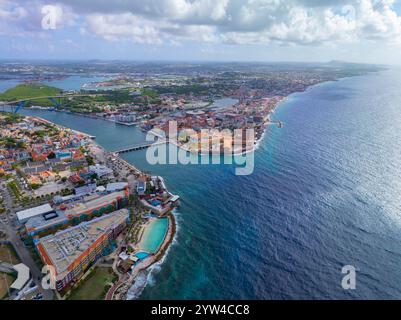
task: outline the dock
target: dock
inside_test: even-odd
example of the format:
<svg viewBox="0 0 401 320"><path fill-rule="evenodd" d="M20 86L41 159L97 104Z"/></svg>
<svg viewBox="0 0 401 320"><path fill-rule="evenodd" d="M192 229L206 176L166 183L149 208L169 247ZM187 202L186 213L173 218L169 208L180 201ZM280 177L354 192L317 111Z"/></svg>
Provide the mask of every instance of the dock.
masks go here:
<svg viewBox="0 0 401 320"><path fill-rule="evenodd" d="M283 126L283 122L281 121L270 121L271 124L275 124L279 127L277 128L282 128Z"/></svg>

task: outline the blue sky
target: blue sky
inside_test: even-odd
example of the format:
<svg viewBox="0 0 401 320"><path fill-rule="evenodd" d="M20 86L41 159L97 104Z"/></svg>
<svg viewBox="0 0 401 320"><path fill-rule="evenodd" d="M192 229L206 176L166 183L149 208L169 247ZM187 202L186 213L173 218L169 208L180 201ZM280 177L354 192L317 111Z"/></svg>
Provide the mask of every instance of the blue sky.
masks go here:
<svg viewBox="0 0 401 320"><path fill-rule="evenodd" d="M156 60L253 61L327 61L335 59L360 62L401 64L400 52L401 46L401 3L394 0L173 0L113 0L60 0L56 1L28 0L0 0L0 59L101 59ZM49 29L43 28L43 22L56 27Z"/></svg>

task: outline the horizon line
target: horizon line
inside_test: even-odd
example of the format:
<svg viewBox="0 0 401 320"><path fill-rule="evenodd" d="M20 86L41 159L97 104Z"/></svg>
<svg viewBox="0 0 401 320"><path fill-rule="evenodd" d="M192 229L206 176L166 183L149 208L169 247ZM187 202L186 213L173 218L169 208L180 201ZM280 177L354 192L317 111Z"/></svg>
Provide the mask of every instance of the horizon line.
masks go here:
<svg viewBox="0 0 401 320"><path fill-rule="evenodd" d="M356 64L368 65L387 66L397 66L400 64L390 64L367 62L361 62L341 60L334 59L326 61L306 61L298 60L300 61L270 60L195 60L185 60L165 59L167 60L159 59L118 59L96 58L83 59L75 58L0 58L0 62L98 62L126 62L149 63L233 63L240 64L238 63L265 64L271 64L275 63L280 64L328 64L333 63Z"/></svg>

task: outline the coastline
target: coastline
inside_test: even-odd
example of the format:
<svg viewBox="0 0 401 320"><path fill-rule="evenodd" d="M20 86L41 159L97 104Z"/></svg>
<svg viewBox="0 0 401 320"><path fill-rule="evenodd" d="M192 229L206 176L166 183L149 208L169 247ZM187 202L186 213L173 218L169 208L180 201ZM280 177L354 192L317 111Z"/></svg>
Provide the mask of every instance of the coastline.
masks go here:
<svg viewBox="0 0 401 320"><path fill-rule="evenodd" d="M169 224L168 229L162 243L155 254L140 262L132 271L130 276L126 280L125 275L123 277L124 281L120 279L110 287L105 297L105 300L125 300L127 296L128 291L133 284L137 277L140 271L147 269L162 259L169 248L175 236L177 228L176 224L176 220L171 210L164 215L168 220ZM143 172L130 163L125 160L119 156L114 157L119 161L124 164L131 169L137 174L144 174ZM91 143L106 153L110 153L95 141L91 139ZM140 243L141 239L136 242Z"/></svg>
<svg viewBox="0 0 401 320"><path fill-rule="evenodd" d="M229 153L233 156L242 156L255 151L258 149L266 134L267 127L270 125L276 125L280 128L282 128L283 124L281 121L273 121L270 119L270 115L275 112L276 108L281 104L287 102L288 98L292 93L289 95L284 97L279 101L275 104L271 111L266 115L267 119L261 126L261 133L259 137L254 139L252 147L250 149L246 148L239 151L233 150ZM184 145L186 144L181 144L174 140L170 140L168 137L164 137L155 132L152 129L147 132L153 136L158 138L159 140L153 142L157 143L159 142L168 144L170 143L174 145L178 148L192 154L198 154L199 156L212 155L225 155L225 153L220 151L215 153L210 150L206 153L201 150L192 150Z"/></svg>
<svg viewBox="0 0 401 320"><path fill-rule="evenodd" d="M131 276L126 274L113 285L109 290L106 295L105 300L126 300L129 289L131 288L141 271L145 270L163 259L174 239L176 233L177 227L177 223L173 213L169 212L166 216L168 218L169 224L168 229L164 238L163 242L156 253L150 256L139 263L132 271Z"/></svg>
<svg viewBox="0 0 401 320"><path fill-rule="evenodd" d="M276 109L280 104L286 102L291 95L305 92L316 86L319 86L352 78L365 76L371 74L379 73L384 70L376 70L374 71L369 71L361 75L350 75L344 76L334 79L328 79L308 86L301 90L292 92L285 96L282 96L282 99L276 103L270 112L266 115L267 119L261 126L262 127L260 136L254 140L252 147L250 149L244 148L240 151L233 150L232 156L241 156L256 151L259 147L265 136L266 130L268 126L274 124L281 128L283 124L281 121L271 121L269 117ZM31 109L44 110L59 112L90 118L93 119L106 121L125 126L137 126L141 129L140 125L141 121L126 123L104 118L96 115L70 111L64 109L56 110L52 107L48 107L32 106ZM201 151L190 150L190 148L185 147L185 144L175 143L174 141L170 141L153 132L153 129L147 131L154 136L164 140L165 143L173 143L179 148L190 153L196 153L200 156L205 155L224 155L224 152L214 152L210 153L210 151L206 153ZM209 109L213 102L212 102L204 108ZM82 134L84 133L68 128L66 128ZM86 134L93 139L96 138L87 134ZM0 103L6 103L6 101L0 101Z"/></svg>
<svg viewBox="0 0 401 320"><path fill-rule="evenodd" d="M87 117L93 119L101 120L110 122L122 125L129 126L134 126L140 124L140 122L130 122L126 123L109 119L104 118L99 116L82 113L78 112L74 112L67 110L62 109L60 110L52 110L52 108L46 110L60 112L76 115L78 116Z"/></svg>
<svg viewBox="0 0 401 320"><path fill-rule="evenodd" d="M376 74L381 72L384 70L377 70L373 71L369 71L364 74L360 75L349 75L341 77L334 79L325 80L308 86L302 90L292 92L285 96L282 96L282 99L276 103L269 113L266 115L267 119L262 125L261 133L259 138L255 138L252 148L250 150L244 149L239 152L234 150L231 152L232 156L241 156L255 151L258 149L266 134L267 127L270 125L276 125L281 129L283 125L283 122L278 120L274 121L271 121L270 116L281 104L287 102L290 97L294 94L298 94L303 93L309 90L314 87L328 84L341 81L348 79L357 77L361 77L372 74ZM224 157L224 152L220 152L212 153L210 149L207 153L197 150L191 150L183 144L181 144L175 141L171 141L168 137L163 137L156 133L152 129L147 132L156 137L163 140L161 142L174 144L178 148L190 153L194 154L198 154L199 156L206 155L223 155Z"/></svg>
<svg viewBox="0 0 401 320"><path fill-rule="evenodd" d="M167 244L167 246L160 257L151 264L143 269L141 270L143 270L149 267L157 262L161 260L167 251L170 245L171 244ZM256 144L257 147L259 147L259 142L262 141L265 135L266 129L269 124L272 124L269 122L267 122L262 135ZM120 158L118 159L125 162L129 165L133 167L133 165L127 163L124 159ZM99 145L94 141L92 142L102 149L105 149ZM277 109L278 105L278 104L277 104L271 113L273 113L276 107ZM324 82L316 85L320 85L326 83L330 83L328 82ZM170 243L172 242L174 238L174 233L173 236ZM135 281L136 278L135 277L132 281L131 286L134 280ZM137 275L135 276L138 276L140 270L139 270ZM72 129L67 128L67 129L72 130ZM285 100L281 101L284 102ZM294 92L297 93L299 92ZM59 126L61 125L56 125ZM84 134L86 133L81 133Z"/></svg>
<svg viewBox="0 0 401 320"><path fill-rule="evenodd" d="M164 216L169 219L169 224L168 229L164 238L163 242L158 249L156 253L143 261L139 263L137 267L133 269L131 275L125 281L117 280L109 290L105 296L105 300L121 300L126 298L129 289L133 284L137 277L140 271L144 270L150 267L162 259L173 241L176 233L176 222L175 218L171 210ZM115 158L122 163L134 171L138 174L145 174L137 168L132 164L128 162L120 156L116 156ZM103 152L110 153L106 150L94 140L91 140L91 143L97 147L103 150ZM116 293L119 289L119 293L117 296ZM141 240L140 238L137 242L139 243ZM124 286L122 289L122 284Z"/></svg>

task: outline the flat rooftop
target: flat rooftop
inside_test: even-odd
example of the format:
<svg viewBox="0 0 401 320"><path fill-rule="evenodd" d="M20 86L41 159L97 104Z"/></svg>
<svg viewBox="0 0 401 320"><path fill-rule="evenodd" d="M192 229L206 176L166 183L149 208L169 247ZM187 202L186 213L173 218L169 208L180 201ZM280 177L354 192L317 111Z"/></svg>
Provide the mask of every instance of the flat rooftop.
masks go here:
<svg viewBox="0 0 401 320"><path fill-rule="evenodd" d="M48 227L50 227L58 223L61 223L67 219L65 213L60 210L56 211L56 216L47 220L45 219L43 215L37 216L34 217L29 219L25 224L26 228L29 230L33 228L34 229L42 229Z"/></svg>
<svg viewBox="0 0 401 320"><path fill-rule="evenodd" d="M48 204L45 204L43 205L28 209L17 212L17 217L20 222L33 217L47 213L53 211L52 207Z"/></svg>
<svg viewBox="0 0 401 320"><path fill-rule="evenodd" d="M68 207L65 211L59 209L55 210L55 216L46 220L43 214L34 216L28 219L25 224L27 229L37 229L37 230L53 226L56 224L60 224L64 222L67 218L67 214L79 215L86 211L95 209L101 206L105 206L114 201L119 197L124 197L125 196L124 192L115 192L108 194L93 194L89 196L84 197L77 201L72 202L68 204L61 204Z"/></svg>
<svg viewBox="0 0 401 320"><path fill-rule="evenodd" d="M128 218L129 214L128 209L122 209L103 216L56 233L39 239L37 245L42 254L45 253L55 267L58 279L62 278L69 272L68 268L82 253L93 245L100 237L124 222Z"/></svg>
<svg viewBox="0 0 401 320"><path fill-rule="evenodd" d="M10 287L12 289L20 290L23 288L30 278L30 270L25 264L21 263L13 266L16 272L17 270L18 275L16 280L14 281Z"/></svg>
<svg viewBox="0 0 401 320"><path fill-rule="evenodd" d="M124 198L126 196L124 191L114 192L109 194L103 195L99 195L86 197L80 202L75 202L68 205L65 211L65 215L71 214L73 215L80 214L89 210L93 210L99 207L102 207L107 205L113 201L117 200L118 197Z"/></svg>

